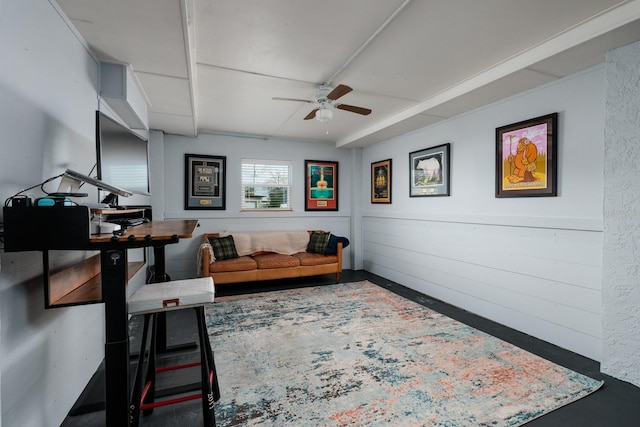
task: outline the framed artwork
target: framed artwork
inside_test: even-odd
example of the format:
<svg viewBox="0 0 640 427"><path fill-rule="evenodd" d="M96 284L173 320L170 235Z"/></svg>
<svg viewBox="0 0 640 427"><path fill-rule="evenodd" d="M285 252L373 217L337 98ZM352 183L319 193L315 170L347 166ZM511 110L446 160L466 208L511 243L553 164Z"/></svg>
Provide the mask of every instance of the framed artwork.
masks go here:
<svg viewBox="0 0 640 427"><path fill-rule="evenodd" d="M338 211L338 162L325 161L305 160L305 173L306 177L305 186L305 211Z"/></svg>
<svg viewBox="0 0 640 427"><path fill-rule="evenodd" d="M410 168L410 197L437 196L450 196L450 143L449 143L413 152L409 154Z"/></svg>
<svg viewBox="0 0 640 427"><path fill-rule="evenodd" d="M496 128L496 181L495 198L515 197L557 196L557 129L558 113L551 114Z"/></svg>
<svg viewBox="0 0 640 427"><path fill-rule="evenodd" d="M391 202L392 159L388 159L382 161L371 163L371 203L377 203L390 204Z"/></svg>
<svg viewBox="0 0 640 427"><path fill-rule="evenodd" d="M226 184L226 157L205 155L185 154L185 191L184 210L203 209L213 209L224 210L226 202L225 188Z"/></svg>

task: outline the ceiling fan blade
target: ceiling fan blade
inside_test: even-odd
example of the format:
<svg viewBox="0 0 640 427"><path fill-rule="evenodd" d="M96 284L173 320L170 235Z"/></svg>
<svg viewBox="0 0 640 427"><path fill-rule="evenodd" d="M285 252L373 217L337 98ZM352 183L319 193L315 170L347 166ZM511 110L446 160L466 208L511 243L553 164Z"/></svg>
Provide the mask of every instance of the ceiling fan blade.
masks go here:
<svg viewBox="0 0 640 427"><path fill-rule="evenodd" d="M339 109L359 114L364 115L369 115L372 111L371 109L355 106L344 104L337 104L334 106L338 109Z"/></svg>
<svg viewBox="0 0 640 427"><path fill-rule="evenodd" d="M325 97L330 100L335 100L345 95L353 90L351 87L344 85L341 84L337 86Z"/></svg>
<svg viewBox="0 0 640 427"><path fill-rule="evenodd" d="M314 118L315 118L316 112L320 109L314 109L303 119L306 120L310 120Z"/></svg>
<svg viewBox="0 0 640 427"><path fill-rule="evenodd" d="M276 100L291 101L295 101L309 103L315 103L315 101L313 101L306 99L289 98L279 97L274 97L271 99Z"/></svg>

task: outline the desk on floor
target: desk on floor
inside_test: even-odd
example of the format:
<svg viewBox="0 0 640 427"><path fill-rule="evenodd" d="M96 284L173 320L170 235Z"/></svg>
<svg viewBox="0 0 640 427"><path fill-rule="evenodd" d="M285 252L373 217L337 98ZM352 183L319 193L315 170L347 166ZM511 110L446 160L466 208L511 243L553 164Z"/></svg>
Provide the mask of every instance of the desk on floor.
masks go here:
<svg viewBox="0 0 640 427"><path fill-rule="evenodd" d="M3 207L5 226L5 252L42 251L43 259L45 297L49 296L51 281L47 254L52 250L100 250L100 266L82 263L72 268L74 275L84 277L73 289L65 289L67 293L73 292L81 297L65 299L62 304L52 304L48 297L44 299L46 308L83 304L104 303L106 335L105 350L105 371L106 377L105 390L106 426L129 426L129 346L127 293L128 269L132 268L128 262L128 249L151 247L154 251L155 261L155 282L166 281L165 260L165 245L177 243L181 238L192 238L198 220L176 220L152 221L127 229L123 235L102 234L90 235L90 213L88 207L78 206L61 207ZM68 274L66 282L71 282L72 275ZM85 275L91 279L85 280Z"/></svg>
<svg viewBox="0 0 640 427"><path fill-rule="evenodd" d="M165 245L176 243L182 238L191 238L197 225L197 220L167 220L165 221L153 221L128 229L121 237L107 234L95 235L90 236L90 248L99 249L101 254L102 296L105 307L106 340L105 345L105 392L106 426L129 426L129 345L127 295L127 250L132 248L153 247L155 257L156 281L163 281L165 277Z"/></svg>

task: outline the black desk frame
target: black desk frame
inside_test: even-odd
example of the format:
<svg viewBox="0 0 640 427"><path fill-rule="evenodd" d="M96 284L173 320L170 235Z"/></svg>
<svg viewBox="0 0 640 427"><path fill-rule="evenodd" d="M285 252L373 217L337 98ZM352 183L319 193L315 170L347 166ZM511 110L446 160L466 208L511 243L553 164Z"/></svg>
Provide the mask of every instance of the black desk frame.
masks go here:
<svg viewBox="0 0 640 427"><path fill-rule="evenodd" d="M3 211L5 223L5 252L64 250L100 250L102 301L105 305L105 326L106 330L105 351L105 395L106 425L111 426L125 427L130 425L129 346L127 286L128 280L128 249L152 247L154 251L156 270L156 281L166 281L165 260L165 245L179 242L180 237L190 238L198 220L155 221L131 229L122 236L100 235L90 236L90 215L87 207L73 206L69 207L4 207ZM48 260L45 252L43 260Z"/></svg>
<svg viewBox="0 0 640 427"><path fill-rule="evenodd" d="M130 399L129 392L130 388L129 381L129 342L127 296L127 249L152 246L154 250L157 279L165 279L164 249L167 244L177 243L179 239L176 235L170 240L161 240L145 239L145 241L118 241L95 244L100 248L101 256L102 292L105 309L106 338L105 345L105 394L106 426L128 426L130 420L129 413Z"/></svg>

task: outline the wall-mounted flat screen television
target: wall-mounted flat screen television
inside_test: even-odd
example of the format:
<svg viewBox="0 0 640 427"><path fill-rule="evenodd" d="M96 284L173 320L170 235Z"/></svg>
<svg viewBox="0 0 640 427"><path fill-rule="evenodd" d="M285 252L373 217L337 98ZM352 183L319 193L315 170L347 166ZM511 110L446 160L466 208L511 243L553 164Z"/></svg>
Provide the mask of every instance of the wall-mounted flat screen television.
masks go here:
<svg viewBox="0 0 640 427"><path fill-rule="evenodd" d="M118 187L124 188L136 194L149 196L148 140L110 118L100 111L96 111L97 173L100 180Z"/></svg>

